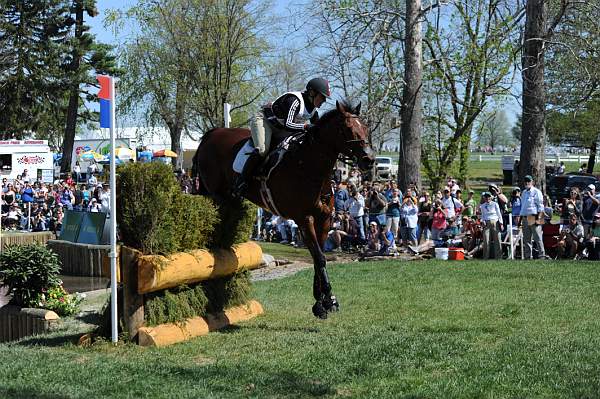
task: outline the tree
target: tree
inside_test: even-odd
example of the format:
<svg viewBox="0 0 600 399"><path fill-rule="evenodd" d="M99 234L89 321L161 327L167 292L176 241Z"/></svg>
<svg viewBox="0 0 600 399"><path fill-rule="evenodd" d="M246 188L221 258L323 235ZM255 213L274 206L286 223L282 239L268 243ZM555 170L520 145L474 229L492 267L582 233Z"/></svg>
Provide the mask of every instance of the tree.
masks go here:
<svg viewBox="0 0 600 399"><path fill-rule="evenodd" d="M558 144L567 143L573 145L585 147L590 149L589 159L587 165L587 172L592 173L594 169L600 137L600 126L597 124L600 119L600 100L592 99L581 108L576 111L561 112L557 110L553 110L548 113L546 122L549 141Z"/></svg>
<svg viewBox="0 0 600 399"><path fill-rule="evenodd" d="M68 4L62 0L5 0L0 6L0 122L2 128L0 139L20 139L32 133L48 129L56 129L59 119L46 116L60 114L64 106L64 85L62 67L64 65L69 31L72 24L69 14Z"/></svg>
<svg viewBox="0 0 600 399"><path fill-rule="evenodd" d="M95 75L100 74L118 75L120 71L116 68L115 56L111 54L112 46L96 42L95 37L89 33L89 27L84 24L84 14L93 17L98 15L96 8L96 0L74 0L71 9L75 20L73 36L69 42L71 56L66 67L66 79L68 83L68 105L66 111L66 120L62 145L63 156L61 162L61 172L65 173L70 171L72 160L72 153L77 126L81 122L89 122L97 119L97 114L82 106L85 100L96 99L88 89L97 86Z"/></svg>
<svg viewBox="0 0 600 399"><path fill-rule="evenodd" d="M507 146L513 143L514 141L509 130L509 123L505 112L501 109L495 109L488 112L484 112L477 125L476 130L476 137L478 145L489 147L494 151L500 146Z"/></svg>
<svg viewBox="0 0 600 399"><path fill-rule="evenodd" d="M169 130L172 150L180 154L181 132L194 129L206 130L223 124L223 107L226 102L237 104L234 109L246 107L262 94L262 90L257 90L252 74L258 67L264 44L257 36L260 20L254 15L265 15L264 8L253 9L253 3L247 0L187 0L140 0L137 5L128 10L124 15L116 15L112 18L115 24L124 18L132 18L140 27L139 33L131 40L127 42L121 62L126 72L121 81L121 113L136 110L144 111L146 123L151 126L164 125Z"/></svg>
<svg viewBox="0 0 600 399"><path fill-rule="evenodd" d="M523 41L522 70L522 102L523 106L519 177L522 182L525 175L532 175L540 189L545 192L545 153L544 149L546 138L545 122L546 102L546 93L544 83L545 60L546 44L551 38L557 25L560 21L571 4L569 0L560 0L560 7L549 25L548 20L548 0L528 0L526 6L526 17Z"/></svg>
<svg viewBox="0 0 600 399"><path fill-rule="evenodd" d="M507 94L513 84L513 73L517 52L518 25L523 16L523 10L518 1L506 0L458 0L453 2L447 14L442 14L442 10L438 8L437 16L430 21L424 41L429 58L426 70L428 78L426 85L429 114L426 118L426 134L431 139L425 140L422 161L433 188L438 188L452 170L458 169L459 179L464 186L467 180L470 145L474 124L492 98L498 99ZM460 160L456 169L455 163L456 159Z"/></svg>
<svg viewBox="0 0 600 399"><path fill-rule="evenodd" d="M401 29L402 23L399 13L386 11L397 7L396 1L383 1L362 2L358 8L356 2L338 1L314 2L315 20L314 30L317 34L312 40L321 39L325 43L313 51L318 54L320 73L330 78L334 84L334 91L341 97L362 101L361 117L369 128L371 144L376 150L381 151L386 143L395 138L391 135L398 131L399 95L402 85L401 75L397 72L398 68L397 62L401 57L400 41L397 34Z"/></svg>

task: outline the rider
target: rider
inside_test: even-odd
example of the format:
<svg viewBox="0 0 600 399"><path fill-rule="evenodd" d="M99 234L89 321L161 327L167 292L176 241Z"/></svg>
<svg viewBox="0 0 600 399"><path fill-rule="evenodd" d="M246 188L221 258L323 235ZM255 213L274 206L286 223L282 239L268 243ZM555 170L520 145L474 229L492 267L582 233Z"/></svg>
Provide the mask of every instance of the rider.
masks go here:
<svg viewBox="0 0 600 399"><path fill-rule="evenodd" d="M299 92L286 92L271 103L266 105L252 118L250 123L252 140L254 149L250 154L241 173L237 177L232 194L236 197L242 197L246 189L248 182L254 171L269 151L272 133L271 126L292 133L309 132L318 118L317 109L331 96L329 82L322 78L313 78L306 84L306 90Z"/></svg>

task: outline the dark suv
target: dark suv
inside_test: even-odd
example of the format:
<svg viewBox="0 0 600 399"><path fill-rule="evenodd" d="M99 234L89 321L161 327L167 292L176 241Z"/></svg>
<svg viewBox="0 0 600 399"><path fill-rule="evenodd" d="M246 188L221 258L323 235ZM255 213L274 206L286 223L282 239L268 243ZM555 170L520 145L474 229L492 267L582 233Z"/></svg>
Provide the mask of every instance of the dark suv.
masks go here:
<svg viewBox="0 0 600 399"><path fill-rule="evenodd" d="M597 192L600 187L600 181L595 176L584 173L568 173L561 175L553 175L548 182L547 191L552 201L560 201L564 198L568 198L571 188L576 187L582 192L586 189L589 184L594 184Z"/></svg>

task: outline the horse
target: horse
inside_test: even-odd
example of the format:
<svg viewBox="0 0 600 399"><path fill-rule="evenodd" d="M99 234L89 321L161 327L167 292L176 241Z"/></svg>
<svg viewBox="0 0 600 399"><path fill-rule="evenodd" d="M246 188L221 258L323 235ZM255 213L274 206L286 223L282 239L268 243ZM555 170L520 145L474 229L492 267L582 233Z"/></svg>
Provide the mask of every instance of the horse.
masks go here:
<svg viewBox="0 0 600 399"><path fill-rule="evenodd" d="M326 319L328 312L339 311L339 303L333 293L326 267L326 259L323 253L323 247L329 231L334 207L334 198L331 183L331 173L340 154L346 157L363 171L370 170L375 162L374 153L369 145L368 128L359 118L360 106L354 107L346 101L336 101L336 108L326 112L316 122L314 127L294 149L287 152L263 181L270 191L270 195L261 194L261 182L258 177L251 180L244 196L258 206L287 219L293 219L297 224L314 263L313 294L315 302L311 310L316 317ZM201 194L209 195L218 202L231 198L231 189L236 175L232 168L235 157L250 136L249 129L215 128L204 134L194 157L193 175L199 177L202 188Z"/></svg>

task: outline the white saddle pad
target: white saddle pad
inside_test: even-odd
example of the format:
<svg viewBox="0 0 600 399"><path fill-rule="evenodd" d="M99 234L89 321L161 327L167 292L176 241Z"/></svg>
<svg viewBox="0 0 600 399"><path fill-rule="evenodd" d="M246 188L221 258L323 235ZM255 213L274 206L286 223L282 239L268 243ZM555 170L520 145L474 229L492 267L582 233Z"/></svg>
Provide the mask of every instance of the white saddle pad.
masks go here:
<svg viewBox="0 0 600 399"><path fill-rule="evenodd" d="M254 148L251 140L248 140L242 147L237 154L234 160L233 165L233 170L237 173L241 173L246 162L250 155L254 150Z"/></svg>

